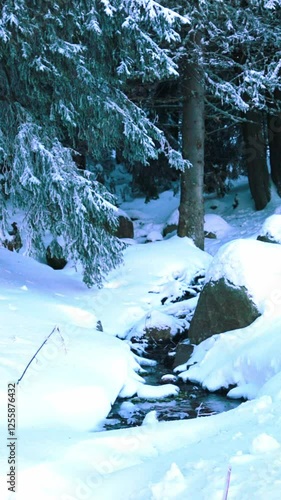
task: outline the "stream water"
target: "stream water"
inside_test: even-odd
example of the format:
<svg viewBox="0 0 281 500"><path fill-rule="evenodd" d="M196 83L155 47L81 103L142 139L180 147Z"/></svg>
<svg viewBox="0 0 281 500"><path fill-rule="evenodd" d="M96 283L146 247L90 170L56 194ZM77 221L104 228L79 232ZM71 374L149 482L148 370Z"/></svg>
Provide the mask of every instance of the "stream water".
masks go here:
<svg viewBox="0 0 281 500"><path fill-rule="evenodd" d="M181 389L178 395L155 400L146 400L135 397L125 400L118 398L112 407L111 411L104 423L104 429L108 430L132 427L141 425L146 415L153 410L156 411L157 420L162 421L197 418L212 415L231 410L241 404L242 400L234 400L227 398L223 393L211 393L192 383L185 383L178 379L175 383ZM146 368L147 373L143 377L148 385L157 385L161 384L161 376L168 374L173 374L172 369L167 367L161 357L156 366ZM158 356L152 356L155 360Z"/></svg>

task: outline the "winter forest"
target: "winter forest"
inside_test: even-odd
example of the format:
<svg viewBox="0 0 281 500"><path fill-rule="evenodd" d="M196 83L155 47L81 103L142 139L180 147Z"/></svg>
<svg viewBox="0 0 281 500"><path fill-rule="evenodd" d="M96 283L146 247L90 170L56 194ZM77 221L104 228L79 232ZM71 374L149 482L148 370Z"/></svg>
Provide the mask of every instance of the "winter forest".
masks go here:
<svg viewBox="0 0 281 500"><path fill-rule="evenodd" d="M195 0L176 2L169 0L8 0L0 2L0 431L0 495L2 499L79 500L279 500L281 484L281 4L281 0Z"/></svg>

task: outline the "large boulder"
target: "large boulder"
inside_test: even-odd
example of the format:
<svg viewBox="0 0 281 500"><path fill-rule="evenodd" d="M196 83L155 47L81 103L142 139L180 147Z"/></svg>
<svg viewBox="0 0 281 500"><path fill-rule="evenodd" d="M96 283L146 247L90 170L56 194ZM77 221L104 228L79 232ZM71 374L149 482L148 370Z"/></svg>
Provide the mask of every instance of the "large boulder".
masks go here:
<svg viewBox="0 0 281 500"><path fill-rule="evenodd" d="M200 295L196 310L190 325L189 334L189 339L192 344L198 344L207 338L215 334L248 326L261 314L250 296L245 286L236 286L225 278L221 278L218 280L206 283Z"/></svg>
<svg viewBox="0 0 281 500"><path fill-rule="evenodd" d="M262 314L268 318L268 322L273 321L275 317L280 315L281 293L281 245L274 245L251 239L236 239L221 247L214 257L207 270L204 288L201 293L198 302L188 333L189 339L192 344L197 344L214 335L245 327L254 322L256 318ZM188 361L189 353L182 352L184 362Z"/></svg>
<svg viewBox="0 0 281 500"><path fill-rule="evenodd" d="M197 344L213 335L248 326L263 312L272 315L278 313L280 307L279 294L281 297L281 246L248 239L238 239L230 242L220 248L207 270L205 284L200 296L196 310L189 329L189 338L192 343Z"/></svg>

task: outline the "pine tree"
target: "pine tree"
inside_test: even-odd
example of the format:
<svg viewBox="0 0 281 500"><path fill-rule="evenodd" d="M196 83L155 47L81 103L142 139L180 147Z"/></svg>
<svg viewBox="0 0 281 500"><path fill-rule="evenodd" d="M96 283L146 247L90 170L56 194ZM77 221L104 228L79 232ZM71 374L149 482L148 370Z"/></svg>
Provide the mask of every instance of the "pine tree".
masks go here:
<svg viewBox="0 0 281 500"><path fill-rule="evenodd" d="M19 229L26 235L25 248L30 255L43 255L46 234L63 244L65 256L83 264L85 282L89 285L101 284L106 273L121 262L124 244L113 235L116 222L113 197L98 183L90 172L79 169L74 160L79 152L79 144L85 144L88 154L97 162L106 154L121 147L124 157L147 165L149 158L156 158L160 151L165 151L174 165L184 165L180 154L172 150L163 134L139 107L129 99L124 90L126 81L131 77L149 81L177 74L176 66L167 50L168 44L180 38L176 30L178 24L185 20L152 0L98 0L94 2L89 0L8 0L1 3L0 26L0 137L1 225L4 233L11 218L11 208L23 211L24 217Z"/></svg>
<svg viewBox="0 0 281 500"><path fill-rule="evenodd" d="M269 112L271 116L279 110L281 102L276 97L280 87L280 39L281 35L280 16L280 2L265 2L261 0L238 0L226 2L214 0L194 0L177 9L188 17L191 24L184 31L182 42L178 55L179 64L182 69L182 79L185 80L185 67L189 68L190 91L188 96L183 95L183 109L191 107L201 93L201 100L205 100L206 108L237 123L252 122L250 118L254 114L263 115ZM178 235L183 236L191 236L202 248L203 234L203 197L202 166L198 159L199 150L203 147L202 135L191 134L188 143L188 150L185 157L195 163L193 169L198 170L192 173L187 170L182 174L182 191L184 195L181 200L179 228ZM251 143L255 142L256 161L260 164L258 177L252 160L250 167L251 191L258 209L265 206L270 197L266 161L263 142L261 155L261 144L257 143L256 128L248 127ZM189 109L189 115L194 121L194 131L196 123L203 120L203 102L201 106L197 105L198 115ZM200 89L194 89L192 83L192 74L195 82L200 83ZM185 137L184 129L181 136Z"/></svg>

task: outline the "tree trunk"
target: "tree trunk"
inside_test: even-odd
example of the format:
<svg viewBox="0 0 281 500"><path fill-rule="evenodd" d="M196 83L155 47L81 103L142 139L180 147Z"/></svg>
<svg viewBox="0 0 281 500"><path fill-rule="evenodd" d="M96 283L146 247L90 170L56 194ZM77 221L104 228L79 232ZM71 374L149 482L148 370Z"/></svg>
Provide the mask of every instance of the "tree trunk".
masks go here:
<svg viewBox="0 0 281 500"><path fill-rule="evenodd" d="M184 99L183 106L182 135L182 141L183 157L191 162L192 166L181 173L181 192L179 212L178 236L183 237L190 237L198 248L204 249L204 209L203 198L204 156L205 116L205 110L204 75L199 63L192 63L186 62L183 69L183 95Z"/></svg>
<svg viewBox="0 0 281 500"><path fill-rule="evenodd" d="M254 200L256 210L262 210L270 200L271 196L270 193L269 176L266 158L266 144L263 119L262 114L255 110L247 111L246 117L248 121L243 124L243 133L245 149L245 159L247 168L250 191Z"/></svg>
<svg viewBox="0 0 281 500"><path fill-rule="evenodd" d="M276 187L278 195L281 197L281 113L276 116L268 115L268 139L270 158L271 176L272 180ZM281 92L279 91L276 96L277 99L281 100Z"/></svg>

